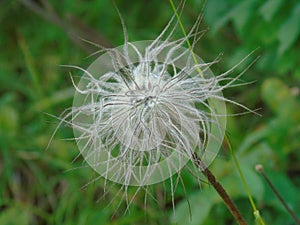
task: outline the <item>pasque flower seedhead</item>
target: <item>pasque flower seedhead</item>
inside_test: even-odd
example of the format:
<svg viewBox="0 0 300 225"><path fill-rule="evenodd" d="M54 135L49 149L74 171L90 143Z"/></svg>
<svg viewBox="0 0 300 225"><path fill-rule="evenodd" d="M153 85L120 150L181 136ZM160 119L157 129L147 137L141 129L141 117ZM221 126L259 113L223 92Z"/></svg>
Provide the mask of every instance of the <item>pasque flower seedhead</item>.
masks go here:
<svg viewBox="0 0 300 225"><path fill-rule="evenodd" d="M180 171L195 154L207 167L216 156L221 146L225 132L226 120L226 113L225 102L229 102L250 110L240 104L223 97L222 90L236 85L234 83L244 72L232 79L227 76L238 66L245 61L248 56L230 70L215 77L209 68L219 60L206 63L195 54L193 48L199 39L200 32L198 32L200 18L185 37L177 40L172 40L176 25L171 30L165 39L175 17L174 15L167 26L155 40L149 41L129 42L124 24L125 44L116 48L101 49L102 54L86 69L76 66L68 66L84 72L78 84L72 79L73 84L76 90L73 105L70 111L63 116L60 124L65 122L73 128L76 142L86 162L103 177L109 180L126 186L144 186L160 182L169 178ZM189 38L194 38L193 45L185 48L185 44Z"/></svg>
<svg viewBox="0 0 300 225"><path fill-rule="evenodd" d="M77 91L75 95L72 111L73 118L70 122L74 130L77 143L84 158L97 172L107 179L126 185L143 186L163 181L182 169L195 152L209 165L217 153L221 145L225 128L225 106L222 94L222 88L218 83L224 76L214 77L209 68L213 63L203 63L199 57L200 64L195 64L188 49L182 47L185 38L171 42L158 39L151 41L145 41L129 43L114 49L107 49L107 52L95 60L87 70L79 68L84 74L78 85L74 85ZM201 68L202 76L197 73L197 68Z"/></svg>
<svg viewBox="0 0 300 225"><path fill-rule="evenodd" d="M179 182L184 185L180 175L181 171L185 166L200 181L199 168L218 192L238 221L242 220L236 207L221 185L207 168L216 157L224 139L227 115L225 103L230 102L251 112L255 112L242 105L223 96L222 91L228 88L240 85L235 83L252 64L234 78L227 76L232 72L249 57L252 52L231 69L215 77L210 69L219 59L206 63L194 53L194 48L203 33L199 32L200 16L188 34L185 33L177 12L174 7L175 14L162 32L155 40L147 41L129 42L124 22L121 17L124 33L124 45L114 48L101 48L101 54L86 70L78 66L66 65L84 73L78 83L71 77L75 91L73 106L62 114L58 125L49 143L60 126L64 123L73 128L74 136L80 152L87 164L95 170L100 176L105 178L104 191L108 180L121 185L120 191L124 190L123 196L126 200L127 209L141 188L146 191L145 202L147 194L152 195L147 191L150 185L170 179L171 194L173 210L175 206L174 193ZM178 24L171 26L177 16L184 34L183 38L175 40L173 37ZM129 197L128 192L129 186L137 186L135 193ZM192 46L188 40L193 38ZM173 180L175 174L179 175Z"/></svg>

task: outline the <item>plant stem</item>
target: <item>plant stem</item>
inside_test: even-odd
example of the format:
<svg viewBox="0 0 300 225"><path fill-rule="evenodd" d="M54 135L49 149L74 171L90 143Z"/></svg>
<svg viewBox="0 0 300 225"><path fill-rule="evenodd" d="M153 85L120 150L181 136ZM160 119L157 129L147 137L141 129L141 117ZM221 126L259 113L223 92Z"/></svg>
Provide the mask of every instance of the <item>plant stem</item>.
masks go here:
<svg viewBox="0 0 300 225"><path fill-rule="evenodd" d="M247 225L246 221L245 220L241 214L239 210L231 198L223 187L218 181L214 175L206 166L203 161L200 160L198 156L194 153L193 156L193 161L195 164L202 172L206 177L211 185L212 185L222 199L229 210L239 225Z"/></svg>
<svg viewBox="0 0 300 225"><path fill-rule="evenodd" d="M297 224L300 225L300 220L292 210L287 204L280 194L279 193L275 187L265 173L264 170L263 166L259 164L260 165L256 165L256 169L263 177L269 186L280 201Z"/></svg>
<svg viewBox="0 0 300 225"><path fill-rule="evenodd" d="M185 36L186 40L186 42L191 53L193 59L196 65L198 65L199 64L195 54L193 50L192 46L187 36L187 34L185 30L184 26L182 22L175 6L173 2L173 0L169 0L172 8L176 16L180 27L184 36ZM199 74L201 78L202 77L203 79L203 74L201 68L199 67L197 67L196 70Z"/></svg>
<svg viewBox="0 0 300 225"><path fill-rule="evenodd" d="M222 186L217 180L215 176L213 174L204 164L205 163L201 161L196 154L193 154L193 158L194 162L199 168L207 178L211 184L215 189L223 200L227 207L230 211L238 223L238 224L242 225L246 225L247 224L235 204ZM176 16L180 27L186 39L187 44L190 51L193 59L196 65L199 64L195 55L193 51L192 45L190 43L186 32L182 22L175 6L173 2L173 0L169 0L169 1L174 12ZM265 225L262 219L259 214L259 210L254 210L254 214L256 218L257 218L261 225ZM252 205L256 209L255 205L252 199L250 192L248 191L248 195ZM202 78L204 77L203 74L202 70L198 67L197 66L197 71ZM241 170L239 169L240 174L242 174ZM237 165L239 166L238 162Z"/></svg>
<svg viewBox="0 0 300 225"><path fill-rule="evenodd" d="M227 135L225 135L225 138L228 145L229 149L234 161L243 184L249 200L253 209L253 212L254 216L259 224L261 225L265 225L265 223L263 219L260 215L259 210L257 210L257 208L255 204L250 191L247 184L246 180L244 176L241 168L234 151L231 145L231 143Z"/></svg>

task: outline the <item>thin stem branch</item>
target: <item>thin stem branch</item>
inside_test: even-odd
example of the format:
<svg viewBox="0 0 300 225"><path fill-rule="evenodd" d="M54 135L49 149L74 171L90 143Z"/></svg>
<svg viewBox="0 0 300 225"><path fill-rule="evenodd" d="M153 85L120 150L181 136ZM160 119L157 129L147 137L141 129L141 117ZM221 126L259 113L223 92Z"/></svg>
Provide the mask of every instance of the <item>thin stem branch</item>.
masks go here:
<svg viewBox="0 0 300 225"><path fill-rule="evenodd" d="M195 164L202 172L205 175L209 182L214 188L222 199L229 210L239 225L247 225L246 221L245 220L237 207L229 195L223 187L218 181L214 175L206 166L203 161L200 160L198 156L194 153L193 156L193 160Z"/></svg>
<svg viewBox="0 0 300 225"><path fill-rule="evenodd" d="M292 210L287 204L280 194L279 193L275 187L272 183L271 181L267 176L264 171L264 169L262 165L258 164L257 166L256 164L256 169L263 177L269 186L280 201L297 224L300 225L300 220Z"/></svg>
<svg viewBox="0 0 300 225"><path fill-rule="evenodd" d="M184 26L182 22L175 6L173 2L173 0L169 0L172 8L177 18L178 22L183 34L186 38L186 41L189 49L192 55L192 57L196 65L198 65L199 64L196 56L194 52L191 44L187 36L187 34L185 30ZM196 69L200 76L201 77L203 78L203 74L201 69L202 68L198 67Z"/></svg>
<svg viewBox="0 0 300 225"><path fill-rule="evenodd" d="M243 173L237 158L234 151L233 150L231 143L227 135L225 135L225 138L229 148L231 154L233 158L234 162L236 166L242 182L244 186L246 192L248 196L248 198L253 209L253 213L257 221L260 225L265 225L265 223L258 210L253 199L250 191L247 184L246 179Z"/></svg>

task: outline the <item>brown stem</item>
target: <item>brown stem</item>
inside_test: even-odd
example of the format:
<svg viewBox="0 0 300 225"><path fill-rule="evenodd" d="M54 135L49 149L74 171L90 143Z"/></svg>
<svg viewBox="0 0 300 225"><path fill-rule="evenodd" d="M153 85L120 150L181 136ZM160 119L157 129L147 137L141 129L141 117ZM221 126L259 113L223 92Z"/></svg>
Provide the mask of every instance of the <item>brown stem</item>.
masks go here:
<svg viewBox="0 0 300 225"><path fill-rule="evenodd" d="M259 165L256 165L256 169L263 177L269 186L280 201L297 224L300 225L300 220L293 211L288 205L278 191L266 174L262 165L261 164L257 164Z"/></svg>
<svg viewBox="0 0 300 225"><path fill-rule="evenodd" d="M222 199L229 210L239 225L247 225L246 221L245 220L241 214L239 210L231 198L223 187L217 180L213 173L207 168L203 161L202 162L196 154L193 154L193 160L195 164L203 173Z"/></svg>

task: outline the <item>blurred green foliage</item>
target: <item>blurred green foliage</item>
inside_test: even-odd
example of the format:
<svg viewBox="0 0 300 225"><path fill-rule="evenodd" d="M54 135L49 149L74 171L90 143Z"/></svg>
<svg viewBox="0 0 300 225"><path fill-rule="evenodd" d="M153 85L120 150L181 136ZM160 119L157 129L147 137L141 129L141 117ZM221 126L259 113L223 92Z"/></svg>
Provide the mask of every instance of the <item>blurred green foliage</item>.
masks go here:
<svg viewBox="0 0 300 225"><path fill-rule="evenodd" d="M80 157L72 163L78 152L73 141L60 139L72 138L72 130L62 125L47 151L44 151L57 125L57 119L49 115L59 115L66 108L72 105L73 89L67 71L57 65L64 64L87 66L93 61L85 50L97 51L97 47L83 45L79 37L95 38L94 34L101 34L99 40L108 45L116 46L122 44L123 38L122 29L118 15L111 2L107 0L99 1L70 0L58 1L49 1L51 7L39 16L21 2L31 2L43 7L42 1L0 1L0 191L0 224L62 224L66 225L81 224L234 224L233 219L212 188L204 184L200 189L192 175L184 171L182 175L186 190L179 188L175 194L176 207L173 212L169 189L166 198L160 197L165 188L159 185L154 188L155 200L149 198L145 206L143 195L138 195L131 205L128 213L124 214L126 204L119 193L119 185L111 186L104 199L104 181L82 164ZM228 132L235 148L252 193L267 224L279 225L284 224L293 224L293 221L259 175L254 170L254 166L259 163L263 164L270 178L293 210L300 216L300 197L299 193L300 181L300 100L299 95L300 73L300 2L296 0L287 1L281 0L228 0L224 1L212 0L206 1L205 6L200 0L187 0L181 19L188 30L203 9L202 29L210 29L196 46L195 52L207 61L214 59L220 52L224 52L221 62L212 69L217 74L226 70L256 49L252 57L260 56L258 62L248 70L242 78L245 82L256 81L255 83L225 91L225 95L253 109L259 108L260 116L249 114L228 118ZM158 35L171 17L173 13L168 1L133 1L115 1L125 21L131 41L154 39ZM211 168L234 199L249 223L255 223L251 208L226 146ZM242 113L241 109L228 105L228 112L233 113ZM55 12L61 21L46 16L48 11ZM183 37L179 28L174 38ZM237 69L234 76L244 69L245 65ZM80 188L91 181L84 189ZM133 196L134 192L129 191L129 195ZM79 31L70 35L70 31ZM188 201L191 207L189 211Z"/></svg>

